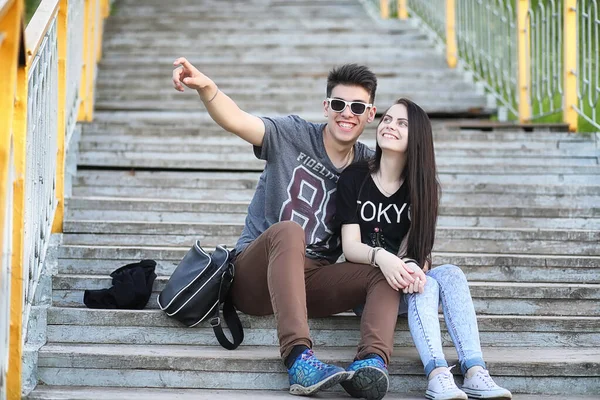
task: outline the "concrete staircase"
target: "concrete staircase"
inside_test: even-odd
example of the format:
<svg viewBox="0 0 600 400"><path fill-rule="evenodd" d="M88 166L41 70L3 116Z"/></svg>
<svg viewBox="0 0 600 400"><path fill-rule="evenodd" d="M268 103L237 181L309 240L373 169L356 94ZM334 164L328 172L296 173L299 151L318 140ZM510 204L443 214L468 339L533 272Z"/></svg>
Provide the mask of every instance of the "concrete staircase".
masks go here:
<svg viewBox="0 0 600 400"><path fill-rule="evenodd" d="M158 311L155 298L193 240L200 238L205 246L236 243L263 162L254 159L250 146L211 123L195 93L177 93L170 87L171 62L182 54L203 68L244 109L257 114L275 115L293 112L311 120L320 120L326 75L332 65L349 61L368 64L380 77L377 104L383 109L400 96L410 96L434 115L484 115L494 110L457 71L446 70L443 58L411 22L378 22L368 17L359 1L276 0L177 2L121 0L115 4L115 15L109 17L97 87L95 122L83 126L78 173L68 205L57 275L52 279L52 305L47 314L47 343L38 354L39 385L27 398L43 400L200 399L267 399L284 397L288 378L279 359L273 317L241 316L246 335L243 346L233 352L220 348L207 324L191 329L182 327ZM436 119L434 126L439 173L444 191L433 262L459 264L468 276L478 316L485 359L496 380L518 394L515 399L592 399L600 393L600 156L596 137L587 138L547 127L522 129L473 121ZM123 264L148 257L158 262L154 294L144 311L89 310L82 304L83 290L110 287L109 273ZM351 361L359 335L359 319L350 313L309 321L319 358L345 366ZM427 384L404 318L398 321L395 355L390 366L392 399L419 399ZM349 398L337 388L319 398ZM457 358L443 326L449 361ZM375 127L371 126L361 140L373 145Z"/></svg>

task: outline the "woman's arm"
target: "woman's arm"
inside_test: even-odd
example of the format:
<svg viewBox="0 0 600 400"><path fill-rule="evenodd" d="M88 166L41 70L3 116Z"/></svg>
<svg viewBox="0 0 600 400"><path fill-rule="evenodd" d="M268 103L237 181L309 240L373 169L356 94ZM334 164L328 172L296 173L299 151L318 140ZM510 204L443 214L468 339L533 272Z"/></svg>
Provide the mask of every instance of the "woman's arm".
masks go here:
<svg viewBox="0 0 600 400"><path fill-rule="evenodd" d="M398 257L382 248L374 248L361 242L361 237L360 226L357 224L343 224L341 230L342 244L344 255L347 261L365 264L370 264L373 258L375 265L379 267L384 275L389 285L397 291L402 290L406 287L415 282L412 269L407 267Z"/></svg>

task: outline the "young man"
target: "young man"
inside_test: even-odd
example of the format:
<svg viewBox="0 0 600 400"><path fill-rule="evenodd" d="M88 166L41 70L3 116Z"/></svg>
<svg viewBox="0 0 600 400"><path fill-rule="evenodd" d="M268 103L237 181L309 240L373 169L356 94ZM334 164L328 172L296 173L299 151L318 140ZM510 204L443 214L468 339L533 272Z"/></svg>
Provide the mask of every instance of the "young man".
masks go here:
<svg viewBox="0 0 600 400"><path fill-rule="evenodd" d="M310 123L296 116L277 118L260 118L243 111L210 80L183 57L174 61L173 83L176 90L183 91L185 86L196 90L213 120L226 130L253 144L256 157L267 161L249 208L243 232L236 246L236 276L232 291L234 303L239 310L250 315L275 315L281 355L288 370L291 394L310 395L339 383L354 397L381 399L387 391L389 383L387 368L393 347L393 338L400 296L388 283L379 270L369 265L349 263L335 263L341 253L340 238L332 225L338 176L345 167L372 154L366 146L356 142L366 125L374 120L376 109L373 105L377 83L375 75L365 67L353 64L345 65L331 71L327 83L327 99L322 103L327 124ZM355 361L346 369L323 363L313 355L307 317L324 317L351 309L364 303L365 307L361 321L361 339ZM404 274L407 281L414 282L408 267Z"/></svg>

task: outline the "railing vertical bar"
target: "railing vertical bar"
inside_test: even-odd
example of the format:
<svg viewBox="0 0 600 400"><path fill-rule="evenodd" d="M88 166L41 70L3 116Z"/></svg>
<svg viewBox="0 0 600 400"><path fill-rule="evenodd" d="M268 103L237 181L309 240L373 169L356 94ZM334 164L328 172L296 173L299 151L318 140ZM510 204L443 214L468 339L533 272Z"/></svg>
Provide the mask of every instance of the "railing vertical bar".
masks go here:
<svg viewBox="0 0 600 400"><path fill-rule="evenodd" d="M564 39L563 48L563 70L564 68L563 77L564 92L563 101L563 121L568 124L570 131L577 131L578 119L576 109L578 107L577 100L577 78L578 69L577 60L578 56L577 51L577 8L577 0L564 0L563 19L563 35Z"/></svg>
<svg viewBox="0 0 600 400"><path fill-rule="evenodd" d="M67 86L66 81L67 59L67 40L68 6L68 0L60 0L57 24L58 74L57 125L56 180L56 189L57 201L56 212L53 218L52 233L61 233L63 229L64 209L64 191L65 169L65 157L66 121L67 115L66 108Z"/></svg>
<svg viewBox="0 0 600 400"><path fill-rule="evenodd" d="M456 32L455 28L456 24L455 5L455 0L446 0L446 59L447 63L450 68L455 68L457 64L457 55Z"/></svg>
<svg viewBox="0 0 600 400"><path fill-rule="evenodd" d="M527 17L529 10L529 0L518 0L517 13L517 45L518 55L518 100L519 120L521 123L528 122L531 118L531 112L529 92L530 91L528 66L530 62L530 30Z"/></svg>

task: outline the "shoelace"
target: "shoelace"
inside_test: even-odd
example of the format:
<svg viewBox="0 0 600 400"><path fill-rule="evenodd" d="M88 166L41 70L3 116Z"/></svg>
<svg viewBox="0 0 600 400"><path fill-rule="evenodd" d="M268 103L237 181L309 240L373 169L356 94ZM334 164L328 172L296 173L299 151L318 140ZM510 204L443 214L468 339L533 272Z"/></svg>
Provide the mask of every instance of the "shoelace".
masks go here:
<svg viewBox="0 0 600 400"><path fill-rule="evenodd" d="M484 371L478 371L480 372L476 373L480 375L482 380L486 385L489 389L495 388L496 386L495 382L493 380L489 374L486 370L482 370Z"/></svg>
<svg viewBox="0 0 600 400"><path fill-rule="evenodd" d="M325 364L316 358L312 350L309 350L309 351L303 354L302 355L302 359L308 363L310 365L320 370L322 370L325 368Z"/></svg>
<svg viewBox="0 0 600 400"><path fill-rule="evenodd" d="M436 375L436 377L440 383L444 391L445 390L449 390L453 389L455 385L452 376L452 374L448 372L443 372Z"/></svg>

